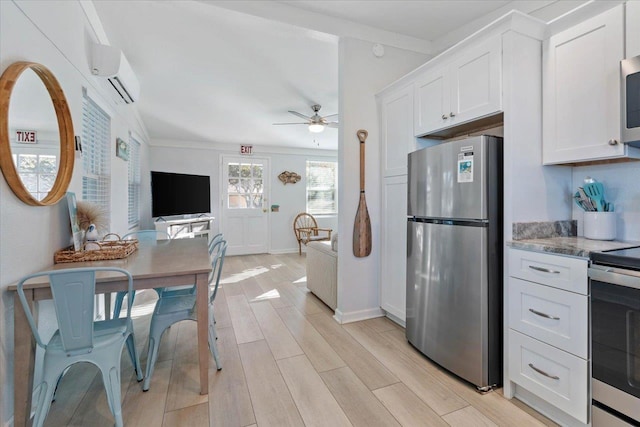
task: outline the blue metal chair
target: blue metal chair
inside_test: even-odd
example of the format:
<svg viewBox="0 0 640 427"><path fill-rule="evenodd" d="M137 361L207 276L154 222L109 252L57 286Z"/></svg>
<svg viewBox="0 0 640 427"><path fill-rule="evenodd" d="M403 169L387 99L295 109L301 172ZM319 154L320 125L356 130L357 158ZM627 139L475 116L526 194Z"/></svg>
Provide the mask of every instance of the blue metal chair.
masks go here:
<svg viewBox="0 0 640 427"><path fill-rule="evenodd" d="M75 268L47 271L26 276L17 284L17 292L36 342L44 351L42 381L38 386L39 390L33 426L41 427L48 413L59 378L68 367L79 362L88 362L97 366L101 372L110 409L114 416L116 427L123 427L121 404L120 359L125 342L139 382L143 379L138 355L136 350L131 315L133 284L132 277L128 271L119 268L97 267L95 268ZM114 272L122 274L128 281L129 301L126 318L94 322L96 276L97 272ZM47 343L43 342L25 296L24 289L25 282L38 277L48 277L51 288L58 325L58 329Z"/></svg>
<svg viewBox="0 0 640 427"><path fill-rule="evenodd" d="M122 238L122 240L127 240L138 239L139 243L143 245L148 245L155 244L159 240L170 240L171 238L169 234L165 231L153 230L138 230L125 234ZM116 297L113 312L113 317L117 319L120 315L124 298L127 293L123 291L116 293ZM164 288L155 288L156 292L160 295ZM135 290L132 295L132 301L135 297Z"/></svg>
<svg viewBox="0 0 640 427"><path fill-rule="evenodd" d="M177 287L164 288L163 291L159 293L159 298L171 297L175 296L191 294L195 294L196 290L196 286L194 285L192 286L175 286ZM214 257L212 254L216 245L216 244L223 240L223 234L219 233L209 242L208 249L210 257Z"/></svg>
<svg viewBox="0 0 640 427"><path fill-rule="evenodd" d="M149 337L149 348L148 352L145 379L143 386L143 391L149 390L151 378L157 358L160 341L165 330L175 323L184 320L196 320L195 308L196 302L196 293L169 296L162 296L157 302L152 316ZM220 240L212 247L212 271L209 277L209 294L208 323L209 346L218 370L222 368L216 343L217 336L213 314L213 305L219 284L227 246L227 241Z"/></svg>

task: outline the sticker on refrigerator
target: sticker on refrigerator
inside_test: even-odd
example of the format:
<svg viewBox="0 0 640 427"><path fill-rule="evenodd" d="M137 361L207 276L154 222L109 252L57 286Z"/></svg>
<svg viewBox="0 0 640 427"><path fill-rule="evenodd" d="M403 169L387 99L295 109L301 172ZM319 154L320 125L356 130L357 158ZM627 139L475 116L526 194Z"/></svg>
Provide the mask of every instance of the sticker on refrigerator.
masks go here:
<svg viewBox="0 0 640 427"><path fill-rule="evenodd" d="M457 182L460 183L468 183L473 182L473 153L466 153L462 156L459 155L458 163Z"/></svg>

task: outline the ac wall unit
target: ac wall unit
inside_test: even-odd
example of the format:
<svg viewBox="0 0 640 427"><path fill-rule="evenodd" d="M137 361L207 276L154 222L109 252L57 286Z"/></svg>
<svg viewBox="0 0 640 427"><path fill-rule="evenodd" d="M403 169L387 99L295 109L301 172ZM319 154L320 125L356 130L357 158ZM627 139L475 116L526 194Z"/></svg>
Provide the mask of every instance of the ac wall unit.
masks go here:
<svg viewBox="0 0 640 427"><path fill-rule="evenodd" d="M106 77L108 82L108 86L114 90L116 99L129 104L138 100L140 91L140 84L129 63L121 50L108 45L98 44L94 44L92 52L92 61L91 70L92 74L97 76Z"/></svg>

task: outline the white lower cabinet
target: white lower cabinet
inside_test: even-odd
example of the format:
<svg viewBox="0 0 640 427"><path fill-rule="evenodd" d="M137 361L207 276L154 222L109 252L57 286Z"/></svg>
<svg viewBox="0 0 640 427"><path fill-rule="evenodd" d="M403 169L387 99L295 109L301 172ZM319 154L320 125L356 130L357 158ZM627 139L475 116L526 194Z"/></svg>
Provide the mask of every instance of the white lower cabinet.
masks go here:
<svg viewBox="0 0 640 427"><path fill-rule="evenodd" d="M588 324L589 320L588 311L588 296L564 291L511 277L509 281L509 327L522 333L566 351L584 359L588 359Z"/></svg>
<svg viewBox="0 0 640 427"><path fill-rule="evenodd" d="M588 361L575 356L513 330L509 330L509 373L511 380L580 421L584 423L588 423L588 380L589 376Z"/></svg>
<svg viewBox="0 0 640 427"><path fill-rule="evenodd" d="M589 424L590 402L589 391L590 375L588 279L587 275L588 261L584 259L515 249L510 249L508 259L509 277L506 291L508 324L507 349L508 380L570 416L580 423Z"/></svg>
<svg viewBox="0 0 640 427"><path fill-rule="evenodd" d="M391 177L384 177L382 193L381 232L380 300L382 309L404 325L406 310L406 262L407 228L407 175Z"/></svg>

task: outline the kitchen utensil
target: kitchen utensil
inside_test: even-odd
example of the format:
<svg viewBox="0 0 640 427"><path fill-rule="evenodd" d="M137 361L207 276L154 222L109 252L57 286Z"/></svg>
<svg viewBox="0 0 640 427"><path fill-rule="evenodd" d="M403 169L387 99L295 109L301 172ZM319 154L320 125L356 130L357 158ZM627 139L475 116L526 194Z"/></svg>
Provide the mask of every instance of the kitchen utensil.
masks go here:
<svg viewBox="0 0 640 427"><path fill-rule="evenodd" d="M594 201L596 206L597 210L601 212L604 211L604 188L603 184L598 182L591 183L585 184L583 188L588 197Z"/></svg>
<svg viewBox="0 0 640 427"><path fill-rule="evenodd" d="M586 211L596 211L596 207L592 200L587 196L582 187L578 187L577 191L574 195L574 199L581 208Z"/></svg>
<svg viewBox="0 0 640 427"><path fill-rule="evenodd" d="M353 252L356 257L365 257L369 255L372 247L371 224L366 203L365 194L365 141L368 135L367 131L362 129L357 131L357 136L360 142L360 197L355 219L353 235Z"/></svg>

